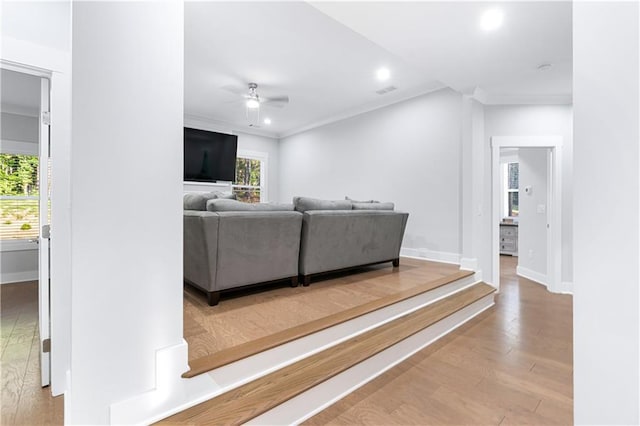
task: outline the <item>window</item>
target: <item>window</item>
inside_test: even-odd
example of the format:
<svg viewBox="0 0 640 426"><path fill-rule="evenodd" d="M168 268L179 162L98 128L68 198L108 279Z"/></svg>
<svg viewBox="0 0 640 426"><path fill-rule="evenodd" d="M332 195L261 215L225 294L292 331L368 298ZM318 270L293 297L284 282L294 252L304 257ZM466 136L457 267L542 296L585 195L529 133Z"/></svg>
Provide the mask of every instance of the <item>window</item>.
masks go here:
<svg viewBox="0 0 640 426"><path fill-rule="evenodd" d="M517 217L519 214L519 163L515 162L512 162L503 164L504 182L504 190L505 198L504 202L505 210L504 215L507 217Z"/></svg>
<svg viewBox="0 0 640 426"><path fill-rule="evenodd" d="M243 151L239 151L236 161L236 178L233 184L233 191L236 195L238 200L246 202L257 203L267 200L266 187L266 176L267 158L266 154L262 153Z"/></svg>
<svg viewBox="0 0 640 426"><path fill-rule="evenodd" d="M16 155L10 154L0 154L0 241L36 238L38 234L39 224L39 161L38 156L20 154Z"/></svg>

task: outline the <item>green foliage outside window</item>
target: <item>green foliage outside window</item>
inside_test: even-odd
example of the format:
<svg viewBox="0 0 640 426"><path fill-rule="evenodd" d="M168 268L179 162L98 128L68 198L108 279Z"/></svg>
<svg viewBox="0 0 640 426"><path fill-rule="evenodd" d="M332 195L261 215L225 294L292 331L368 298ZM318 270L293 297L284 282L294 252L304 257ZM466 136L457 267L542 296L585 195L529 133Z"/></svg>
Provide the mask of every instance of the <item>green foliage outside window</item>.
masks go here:
<svg viewBox="0 0 640 426"><path fill-rule="evenodd" d="M38 174L39 160L38 156L22 155L0 154L0 240L36 238L38 234L39 214L37 195L39 195L39 178Z"/></svg>
<svg viewBox="0 0 640 426"><path fill-rule="evenodd" d="M237 158L236 163L236 179L233 185L234 189L233 190L237 197L240 201L256 203L261 201L260 197L261 175L261 161L256 159L242 158Z"/></svg>

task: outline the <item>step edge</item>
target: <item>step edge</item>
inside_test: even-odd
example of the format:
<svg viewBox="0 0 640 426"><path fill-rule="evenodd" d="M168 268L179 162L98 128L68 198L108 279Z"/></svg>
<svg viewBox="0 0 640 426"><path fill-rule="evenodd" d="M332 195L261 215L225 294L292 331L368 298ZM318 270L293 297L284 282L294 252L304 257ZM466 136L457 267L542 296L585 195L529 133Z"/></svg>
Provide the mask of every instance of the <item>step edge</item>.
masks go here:
<svg viewBox="0 0 640 426"><path fill-rule="evenodd" d="M439 283L432 287L421 291L413 292L409 289L391 296L402 295L401 297L393 297L387 296L349 309L341 312L324 317L248 342L193 360L189 362L190 369L182 374L182 378L192 378L256 354L290 342L295 340L357 318L372 312L425 293L466 278L474 274L473 271L461 270L446 276L429 281L419 286L426 286L432 283ZM362 307L378 302L382 299L386 299L376 307L351 315L344 313L360 311ZM242 348L254 346L256 341L267 341L269 342L253 350L242 351ZM311 331L305 332L297 331L315 323L321 323L321 325ZM326 319L340 315L345 317L337 321L330 321ZM241 352L240 355L231 356L235 352ZM284 336L274 339L274 336Z"/></svg>
<svg viewBox="0 0 640 426"><path fill-rule="evenodd" d="M453 296L465 290L467 290L475 286L480 286L485 287L483 292L474 299L468 302L464 305L450 312L446 315L438 320L430 323L424 327L404 337L400 340L392 345L397 344L418 333L426 328L431 326L447 318L483 298L490 295L495 292L495 288L492 287L483 282L476 282L465 287L451 294L442 297L439 300ZM262 411L252 418L254 418L275 407L320 384L330 379L336 375L341 373L357 364L356 363L342 369L336 373L329 375L320 382L308 388L304 389L292 396L274 405L270 408ZM223 392L204 401L194 404L190 407L182 411L188 410L198 405L205 404L223 395L251 382L250 381L232 389L228 389ZM420 310L425 309L436 301L434 301L418 308L413 312ZM169 415L160 420L160 423L168 422L168 418L172 416L170 413ZM374 356L378 353L388 348L390 346L386 346L369 357ZM301 359L289 364L290 366L303 360ZM345 342L358 337L356 336L345 340ZM400 317L411 314L411 313L406 313ZM212 407L208 407L205 411L212 409ZM392 321L396 321L400 318L397 318ZM258 378L254 380L260 380Z"/></svg>

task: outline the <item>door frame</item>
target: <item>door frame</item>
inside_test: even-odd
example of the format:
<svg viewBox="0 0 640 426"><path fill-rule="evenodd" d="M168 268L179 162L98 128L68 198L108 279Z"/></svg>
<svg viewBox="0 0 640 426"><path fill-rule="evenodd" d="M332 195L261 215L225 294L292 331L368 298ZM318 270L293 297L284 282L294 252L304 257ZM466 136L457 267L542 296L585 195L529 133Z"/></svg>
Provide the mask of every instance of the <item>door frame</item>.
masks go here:
<svg viewBox="0 0 640 426"><path fill-rule="evenodd" d="M491 254L493 277L493 285L500 290L499 226L501 219L500 148L549 148L549 165L547 173L548 193L547 218L547 290L560 294L562 287L562 152L563 136L550 135L548 136L491 136L492 168L492 207L491 220L492 250Z"/></svg>
<svg viewBox="0 0 640 426"><path fill-rule="evenodd" d="M39 133L38 144L39 168L40 173L39 184L40 191L39 202L38 259L38 318L41 386L45 387L51 384L51 366L50 347L45 349L45 340L50 340L50 264L49 241L48 237L43 237L43 224L42 217L43 213L48 213L48 205L42 206L42 200L48 198L48 164L50 156L49 144L50 140L49 125L43 122L43 111L50 112L50 93L52 72L40 68L17 64L2 60L0 64L0 68L40 78L40 102L38 118ZM43 187L45 196L43 197Z"/></svg>

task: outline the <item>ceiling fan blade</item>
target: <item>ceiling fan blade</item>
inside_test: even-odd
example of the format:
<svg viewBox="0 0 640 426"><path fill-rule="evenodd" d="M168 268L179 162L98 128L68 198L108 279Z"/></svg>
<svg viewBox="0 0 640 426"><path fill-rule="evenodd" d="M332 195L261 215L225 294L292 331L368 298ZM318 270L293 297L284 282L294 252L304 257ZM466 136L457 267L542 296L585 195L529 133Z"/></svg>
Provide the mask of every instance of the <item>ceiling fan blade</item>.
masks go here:
<svg viewBox="0 0 640 426"><path fill-rule="evenodd" d="M262 98L263 102L263 103L268 104L271 106L277 107L281 108L289 102L289 97L286 95L282 96L280 96L268 97Z"/></svg>
<svg viewBox="0 0 640 426"><path fill-rule="evenodd" d="M224 85L226 86L221 86L220 89L221 89L236 95L243 96L246 94L247 90L245 87L234 85Z"/></svg>

